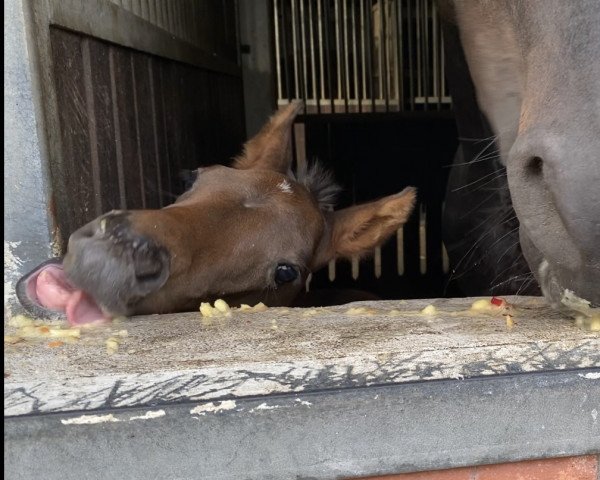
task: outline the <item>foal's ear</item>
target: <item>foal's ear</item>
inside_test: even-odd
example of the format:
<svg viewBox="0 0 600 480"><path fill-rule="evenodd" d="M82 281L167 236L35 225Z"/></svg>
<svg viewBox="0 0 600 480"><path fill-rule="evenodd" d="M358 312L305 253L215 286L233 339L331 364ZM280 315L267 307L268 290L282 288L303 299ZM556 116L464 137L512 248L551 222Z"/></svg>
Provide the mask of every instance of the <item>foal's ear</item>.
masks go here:
<svg viewBox="0 0 600 480"><path fill-rule="evenodd" d="M397 229L407 221L414 207L416 199L416 188L408 187L399 193L368 203L343 209L332 213L328 221L329 225L329 238L325 239L320 247L312 266L313 271L318 269L334 258L349 258L355 256L363 256L386 241Z"/></svg>
<svg viewBox="0 0 600 480"><path fill-rule="evenodd" d="M270 119L257 135L247 142L244 146L244 152L235 159L233 166L239 169L264 169L277 171L286 174L290 168L292 161L292 152L291 137L292 126L295 118L302 109L303 105L301 101L294 101L281 109L274 115Z"/></svg>

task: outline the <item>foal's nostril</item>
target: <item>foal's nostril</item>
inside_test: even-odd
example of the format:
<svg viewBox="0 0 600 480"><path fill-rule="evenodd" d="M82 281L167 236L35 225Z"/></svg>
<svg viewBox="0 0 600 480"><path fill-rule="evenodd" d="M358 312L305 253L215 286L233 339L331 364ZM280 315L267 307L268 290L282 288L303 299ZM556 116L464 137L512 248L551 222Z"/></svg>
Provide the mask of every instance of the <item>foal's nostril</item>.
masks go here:
<svg viewBox="0 0 600 480"><path fill-rule="evenodd" d="M133 257L136 279L141 282L158 280L163 273L165 266L165 251L148 240L136 240L134 243Z"/></svg>

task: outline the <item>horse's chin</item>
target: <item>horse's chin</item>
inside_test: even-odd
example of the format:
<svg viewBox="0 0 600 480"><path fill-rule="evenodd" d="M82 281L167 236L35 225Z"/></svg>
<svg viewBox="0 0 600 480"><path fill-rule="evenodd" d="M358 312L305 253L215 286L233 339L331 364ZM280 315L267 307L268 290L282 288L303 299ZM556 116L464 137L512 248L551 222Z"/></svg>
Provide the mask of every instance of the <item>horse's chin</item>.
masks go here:
<svg viewBox="0 0 600 480"><path fill-rule="evenodd" d="M535 276L545 297L552 307L569 313L573 315L577 315L587 308L600 308L600 291L597 287L600 283L600 271L582 269L576 272L571 271L561 267L544 256L527 235L521 228L520 237L523 253Z"/></svg>

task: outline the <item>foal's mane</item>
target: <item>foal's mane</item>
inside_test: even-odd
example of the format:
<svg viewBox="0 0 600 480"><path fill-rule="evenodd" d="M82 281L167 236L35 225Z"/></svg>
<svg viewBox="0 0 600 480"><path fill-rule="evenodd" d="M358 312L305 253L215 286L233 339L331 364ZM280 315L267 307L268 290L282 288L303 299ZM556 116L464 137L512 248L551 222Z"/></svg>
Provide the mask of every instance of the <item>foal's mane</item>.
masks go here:
<svg viewBox="0 0 600 480"><path fill-rule="evenodd" d="M337 198L342 189L335 181L332 172L328 170L317 161L310 162L312 163L304 162L298 164L295 171L288 172L289 177L302 185L314 195L321 209L327 211L333 210L336 204Z"/></svg>

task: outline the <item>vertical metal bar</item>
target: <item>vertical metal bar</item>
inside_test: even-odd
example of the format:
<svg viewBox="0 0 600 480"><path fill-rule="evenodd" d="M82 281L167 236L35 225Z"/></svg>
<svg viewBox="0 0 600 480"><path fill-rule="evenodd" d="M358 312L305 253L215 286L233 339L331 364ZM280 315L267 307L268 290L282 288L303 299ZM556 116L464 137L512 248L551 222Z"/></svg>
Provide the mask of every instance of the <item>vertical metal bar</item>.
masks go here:
<svg viewBox="0 0 600 480"><path fill-rule="evenodd" d="M397 42L396 40L397 48L397 60L398 64L397 75L397 81L398 109L403 112L404 108L404 82L403 49L403 32L402 9L402 0L396 0L397 9L397 14L396 18L397 24Z"/></svg>
<svg viewBox="0 0 600 480"><path fill-rule="evenodd" d="M319 92L320 97L317 104L319 114L320 112L320 99L326 100L325 87L325 73L324 64L323 45L322 23L323 11L321 5L321 0L317 0L318 20L318 40L320 68L319 70L320 76L320 94Z"/></svg>
<svg viewBox="0 0 600 480"><path fill-rule="evenodd" d="M328 278L330 282L331 282L335 281L336 275L336 264L335 260L331 260L328 264Z"/></svg>
<svg viewBox="0 0 600 480"><path fill-rule="evenodd" d="M314 41L313 24L313 10L312 6L313 4L313 0L308 0L308 5L309 13L308 11L309 21L310 49L311 68L312 88L312 94L316 102L317 109L317 113L320 113L319 91L318 90L316 78L316 69Z"/></svg>
<svg viewBox="0 0 600 480"><path fill-rule="evenodd" d="M437 110L440 110L441 106L441 99L439 79L439 50L438 27L436 6L435 1L432 5L432 76L432 95L438 99L437 104Z"/></svg>
<svg viewBox="0 0 600 480"><path fill-rule="evenodd" d="M358 93L359 99L359 112L362 113L363 99L366 99L367 95L366 86L366 70L365 47L365 0L360 0L360 23L361 39L360 43L361 47L361 67L362 91Z"/></svg>
<svg viewBox="0 0 600 480"><path fill-rule="evenodd" d="M306 21L304 13L304 0L299 0L300 7L298 19L299 23L298 30L301 37L299 44L301 49L300 53L302 68L302 85L301 92L305 107L307 103L308 94L307 89L308 81L307 70L308 66L306 54L306 32L305 25Z"/></svg>
<svg viewBox="0 0 600 480"><path fill-rule="evenodd" d="M374 253L373 263L374 267L374 274L375 278L379 279L381 277L382 271L382 251L380 246L379 246L375 248Z"/></svg>
<svg viewBox="0 0 600 480"><path fill-rule="evenodd" d="M300 98L299 77L298 72L297 43L296 20L296 0L291 0L291 9L292 31L292 41L294 77L294 85L295 97L296 99Z"/></svg>
<svg viewBox="0 0 600 480"><path fill-rule="evenodd" d="M414 103L415 97L414 80L415 74L413 66L413 18L411 5L413 0L408 0L407 5L407 16L408 36L407 34L408 42L408 48L407 50L409 58L408 57L409 64L408 73L409 83L409 87L410 107L413 112L415 109L415 105Z"/></svg>
<svg viewBox="0 0 600 480"><path fill-rule="evenodd" d="M375 12L375 23L373 23L373 28L374 32L373 36L374 40L377 38L379 42L374 42L377 47L376 57L378 81L376 98L379 100L382 98L383 93L383 81L382 50L381 32L382 28L381 21L381 0L377 0L377 12ZM377 25L377 18L379 18L379 22Z"/></svg>
<svg viewBox="0 0 600 480"><path fill-rule="evenodd" d="M342 2L343 10L343 42L344 48L343 52L344 64L344 75L345 79L344 96L345 113L348 113L348 98L350 94L350 81L349 62L350 58L348 44L348 16L347 1Z"/></svg>
<svg viewBox="0 0 600 480"><path fill-rule="evenodd" d="M417 49L416 53L417 59L417 96L422 98L422 80L421 75L422 75L421 52L421 10L420 6L421 4L421 0L416 0L416 8L415 12L416 18L416 37Z"/></svg>
<svg viewBox="0 0 600 480"><path fill-rule="evenodd" d="M442 45L441 52L441 83L440 81L441 87L441 95L444 97L448 96L447 95L445 73L445 60L443 31L442 29L441 36L441 41Z"/></svg>
<svg viewBox="0 0 600 480"><path fill-rule="evenodd" d="M330 46L329 36L330 16L330 4L329 0L324 0L325 8L324 12L325 14L324 25L325 47L326 60L327 72L327 76L329 92L328 91L330 102L331 112L329 113L334 113L335 109L334 104L334 98L333 75L331 63Z"/></svg>
<svg viewBox="0 0 600 480"><path fill-rule="evenodd" d="M444 93L443 88L444 71L443 54L444 47L443 40L443 34L442 27L439 15L439 11L436 3L436 20L438 32L438 59L439 63L438 66L438 86L439 90L438 105L438 109L441 110L442 106Z"/></svg>
<svg viewBox="0 0 600 480"><path fill-rule="evenodd" d="M275 45L276 74L277 82L277 104L279 104L279 101L283 98L282 91L281 59L280 48L280 42L278 10L278 0L273 0L274 8L274 23Z"/></svg>
<svg viewBox="0 0 600 480"><path fill-rule="evenodd" d="M353 280L357 280L359 276L360 272L359 271L359 258L356 256L352 256L351 259L351 275L353 279Z"/></svg>
<svg viewBox="0 0 600 480"><path fill-rule="evenodd" d="M440 49L442 53L440 63L441 63L440 74L442 78L441 82L440 82L442 94L442 98L447 97L445 96L450 96L446 88L446 75L444 74L444 70L446 67L446 59L444 51L445 50L444 45L444 32L442 29L441 41L442 39L442 48ZM450 104L452 104L452 100L450 100Z"/></svg>
<svg viewBox="0 0 600 480"><path fill-rule="evenodd" d="M359 94L359 77L358 72L357 51L356 18L356 2L357 1L353 0L351 5L352 7L351 11L352 29L352 36L353 70L353 89L352 98L358 102Z"/></svg>
<svg viewBox="0 0 600 480"><path fill-rule="evenodd" d="M372 5L371 0L368 0L366 12L367 36L368 43L367 54L367 61L369 85L369 93L371 100L371 111L375 113L375 104L374 85L372 59L373 28L372 21Z"/></svg>
<svg viewBox="0 0 600 480"><path fill-rule="evenodd" d="M290 78L288 60L288 55L289 51L286 30L286 25L287 27L285 12L285 0L282 0L281 17L282 20L281 23L283 53L284 78L285 78L285 96L290 102L292 95L290 84Z"/></svg>
<svg viewBox="0 0 600 480"><path fill-rule="evenodd" d="M403 276L405 268L404 261L404 242L403 227L400 227L397 231L396 242L397 240L397 271L399 276Z"/></svg>
<svg viewBox="0 0 600 480"><path fill-rule="evenodd" d="M339 0L334 0L335 27L336 37L336 46L337 72L337 90L336 99L341 100L342 85L341 68L341 42L340 29L339 4ZM334 112L335 110L335 102L334 104Z"/></svg>
<svg viewBox="0 0 600 480"><path fill-rule="evenodd" d="M424 44L423 48L424 58L423 62L424 66L424 86L425 106L425 110L428 109L430 89L430 77L429 79L430 71L430 55L429 50L430 46L429 35L429 0L423 0L423 11L424 33Z"/></svg>
<svg viewBox="0 0 600 480"><path fill-rule="evenodd" d="M385 111L389 112L389 102L387 62L387 42L386 19L386 0L380 0L381 41L381 46L380 50L382 83L382 92L384 96L385 104Z"/></svg>
<svg viewBox="0 0 600 480"><path fill-rule="evenodd" d="M449 259L447 251L444 243L442 242L441 248L442 250L442 259L443 273L446 274L449 272Z"/></svg>

